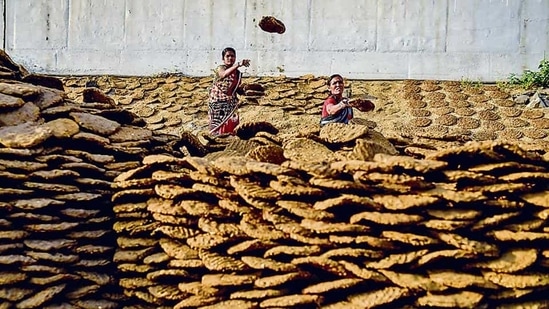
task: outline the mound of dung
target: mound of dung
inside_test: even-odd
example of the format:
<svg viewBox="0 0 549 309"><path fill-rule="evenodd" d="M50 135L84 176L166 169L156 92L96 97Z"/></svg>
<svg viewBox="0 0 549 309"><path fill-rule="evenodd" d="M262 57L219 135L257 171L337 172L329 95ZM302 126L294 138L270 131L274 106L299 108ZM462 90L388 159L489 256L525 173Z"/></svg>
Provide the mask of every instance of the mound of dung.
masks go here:
<svg viewBox="0 0 549 309"><path fill-rule="evenodd" d="M30 74L2 52L0 56L1 71L0 88L0 192L0 262L1 266L0 295L2 307L31 308L118 308L119 303L131 303L119 287L118 271L115 264L119 247L113 226L115 218L111 200L115 192L111 186L114 178L125 171L139 166L144 156L160 152L178 156L183 155L172 149L178 139L173 136L158 134L144 127L145 123L135 114L116 107L99 90L90 88L85 101L80 103L67 99L61 81L53 77Z"/></svg>

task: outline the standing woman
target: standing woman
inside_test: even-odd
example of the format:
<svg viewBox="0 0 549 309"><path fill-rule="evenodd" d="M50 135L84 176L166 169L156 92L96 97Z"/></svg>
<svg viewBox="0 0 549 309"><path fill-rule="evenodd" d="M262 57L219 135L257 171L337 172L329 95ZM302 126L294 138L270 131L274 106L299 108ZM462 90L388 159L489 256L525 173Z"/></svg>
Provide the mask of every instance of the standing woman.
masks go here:
<svg viewBox="0 0 549 309"><path fill-rule="evenodd" d="M327 83L328 89L330 93L329 97L324 102L322 109L320 124L322 126L328 123L348 123L353 117L353 110L351 106L349 106L349 99L344 97L344 91L345 87L343 77L338 74L333 74L328 78Z"/></svg>
<svg viewBox="0 0 549 309"><path fill-rule="evenodd" d="M209 92L209 105L208 114L210 134L215 135L226 134L224 133L234 134L234 129L239 123L239 117L237 112L238 104L238 99L236 95L237 89L241 83L242 73L237 69L242 66L248 67L251 60L245 59L240 62L236 62L236 53L235 49L231 47L226 47L222 52L223 64L216 68L214 80Z"/></svg>

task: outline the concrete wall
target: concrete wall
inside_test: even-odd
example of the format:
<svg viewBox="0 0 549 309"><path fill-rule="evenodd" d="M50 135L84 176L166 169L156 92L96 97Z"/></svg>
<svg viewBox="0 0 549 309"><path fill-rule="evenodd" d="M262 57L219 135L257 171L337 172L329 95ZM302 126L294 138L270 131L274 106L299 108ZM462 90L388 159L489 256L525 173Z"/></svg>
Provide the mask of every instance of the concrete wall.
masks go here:
<svg viewBox="0 0 549 309"><path fill-rule="evenodd" d="M236 47L238 58L251 58L252 66L245 69L246 74L265 76L282 74L292 77L306 74L325 75L337 72L350 78L367 79L433 79L494 81L505 79L512 73L521 73L526 69L535 70L549 48L549 0L255 0L0 0L5 10L4 50L16 61L36 73L67 75L150 75L168 72L197 76L208 75L221 60L220 51L227 46ZM287 31L282 35L263 32L257 25L263 15L273 15L285 23Z"/></svg>

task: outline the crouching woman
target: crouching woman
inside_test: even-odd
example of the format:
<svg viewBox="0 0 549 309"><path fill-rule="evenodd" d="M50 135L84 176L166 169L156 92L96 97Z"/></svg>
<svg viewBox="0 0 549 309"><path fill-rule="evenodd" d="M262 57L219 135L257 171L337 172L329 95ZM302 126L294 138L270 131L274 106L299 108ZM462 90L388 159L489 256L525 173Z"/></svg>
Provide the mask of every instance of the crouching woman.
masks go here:
<svg viewBox="0 0 549 309"><path fill-rule="evenodd" d="M329 123L343 123L347 124L353 117L353 108L349 104L349 99L344 97L343 95L345 87L343 77L338 74L332 74L327 81L328 90L330 94L323 104L320 125L323 126Z"/></svg>

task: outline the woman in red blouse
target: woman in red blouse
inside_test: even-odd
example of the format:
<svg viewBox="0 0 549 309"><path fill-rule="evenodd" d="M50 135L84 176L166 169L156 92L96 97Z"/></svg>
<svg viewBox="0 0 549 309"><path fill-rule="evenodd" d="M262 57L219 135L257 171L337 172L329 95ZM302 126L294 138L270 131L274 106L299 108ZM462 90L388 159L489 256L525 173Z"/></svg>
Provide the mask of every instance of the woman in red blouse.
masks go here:
<svg viewBox="0 0 549 309"><path fill-rule="evenodd" d="M333 74L328 79L327 83L330 94L328 98L324 102L322 109L322 116L320 124L322 126L328 123L343 123L347 124L353 117L353 109L349 105L349 99L343 96L345 87L343 77L338 74Z"/></svg>

